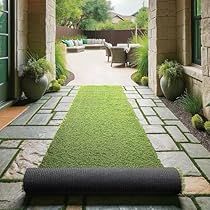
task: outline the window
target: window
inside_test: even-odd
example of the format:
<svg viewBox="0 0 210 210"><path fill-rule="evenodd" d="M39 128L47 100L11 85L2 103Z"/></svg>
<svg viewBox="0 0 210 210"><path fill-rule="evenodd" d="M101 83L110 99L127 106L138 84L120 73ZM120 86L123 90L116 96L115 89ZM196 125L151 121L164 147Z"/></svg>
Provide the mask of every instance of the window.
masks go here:
<svg viewBox="0 0 210 210"><path fill-rule="evenodd" d="M201 0L192 0L192 62L196 64L201 65Z"/></svg>

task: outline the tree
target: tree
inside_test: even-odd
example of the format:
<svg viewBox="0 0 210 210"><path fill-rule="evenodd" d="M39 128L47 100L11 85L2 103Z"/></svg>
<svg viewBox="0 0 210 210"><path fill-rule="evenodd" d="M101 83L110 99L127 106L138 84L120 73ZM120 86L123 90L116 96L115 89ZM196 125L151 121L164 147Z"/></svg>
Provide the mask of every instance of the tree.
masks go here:
<svg viewBox="0 0 210 210"><path fill-rule="evenodd" d="M82 27L80 28L86 29L90 27L92 25L96 24L96 22L105 22L109 17L109 10L111 9L110 4L110 2L105 0L85 0L85 1L82 8L83 14L81 17L80 23L78 24Z"/></svg>
<svg viewBox="0 0 210 210"><path fill-rule="evenodd" d="M78 22L79 22L81 17L83 13L82 8L83 3L84 5L84 0L56 0L56 14L57 24L60 25L66 26L73 27L77 26Z"/></svg>
<svg viewBox="0 0 210 210"><path fill-rule="evenodd" d="M109 18L109 10L111 9L110 2L105 0L56 0L56 10L57 14L56 16L58 25L66 26L76 28L83 28L85 29L95 25L97 21L98 22L105 21Z"/></svg>
<svg viewBox="0 0 210 210"><path fill-rule="evenodd" d="M138 28L143 29L147 29L148 27L148 8L146 7L142 7L139 11L137 15L136 16L136 21Z"/></svg>

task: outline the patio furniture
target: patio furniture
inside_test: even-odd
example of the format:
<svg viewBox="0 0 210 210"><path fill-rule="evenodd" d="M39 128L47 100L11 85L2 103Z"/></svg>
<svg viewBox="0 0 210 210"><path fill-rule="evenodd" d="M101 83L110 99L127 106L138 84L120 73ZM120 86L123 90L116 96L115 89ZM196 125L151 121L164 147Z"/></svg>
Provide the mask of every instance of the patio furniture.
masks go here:
<svg viewBox="0 0 210 210"><path fill-rule="evenodd" d="M127 59L125 48L121 47L111 47L111 54L112 58L111 65L112 68L112 64L115 63L121 63L125 65L126 65Z"/></svg>
<svg viewBox="0 0 210 210"><path fill-rule="evenodd" d="M111 49L112 45L113 44L105 42L105 46L104 44L106 52L106 56L108 57L108 61L109 63L109 59L111 56L111 52L110 47Z"/></svg>
<svg viewBox="0 0 210 210"><path fill-rule="evenodd" d="M129 46L129 44L127 43L118 43L117 46L118 47L128 48Z"/></svg>

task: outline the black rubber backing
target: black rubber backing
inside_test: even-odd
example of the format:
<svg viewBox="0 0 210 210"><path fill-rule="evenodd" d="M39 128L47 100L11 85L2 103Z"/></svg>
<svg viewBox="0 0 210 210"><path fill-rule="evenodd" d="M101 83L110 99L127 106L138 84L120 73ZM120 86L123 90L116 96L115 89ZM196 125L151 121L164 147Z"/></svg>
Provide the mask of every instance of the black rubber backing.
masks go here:
<svg viewBox="0 0 210 210"><path fill-rule="evenodd" d="M131 194L146 195L178 195L181 191L181 179L177 170L173 168L163 168L129 169L105 168L85 168L49 169L39 168L37 169L27 169L24 177L23 186L24 189L27 194L68 194L91 195L103 195L112 194L127 195Z"/></svg>

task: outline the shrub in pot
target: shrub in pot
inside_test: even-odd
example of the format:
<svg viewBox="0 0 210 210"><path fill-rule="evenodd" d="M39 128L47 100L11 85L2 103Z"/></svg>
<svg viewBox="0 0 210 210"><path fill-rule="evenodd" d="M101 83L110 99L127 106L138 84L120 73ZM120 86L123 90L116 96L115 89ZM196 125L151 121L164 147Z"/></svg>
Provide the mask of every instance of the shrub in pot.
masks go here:
<svg viewBox="0 0 210 210"><path fill-rule="evenodd" d="M169 100L173 101L177 99L184 91L185 89L184 80L183 75L184 77L183 69L182 65L175 61L170 61L166 60L159 68L160 83L161 89L165 97Z"/></svg>
<svg viewBox="0 0 210 210"><path fill-rule="evenodd" d="M24 66L23 73L23 77L21 82L21 86L23 91L25 95L30 101L34 101L38 100L43 96L46 91L48 87L48 78L46 77L46 73L54 71L53 70L53 68L51 64L45 59L44 58L38 59L31 57L28 60L27 64Z"/></svg>

